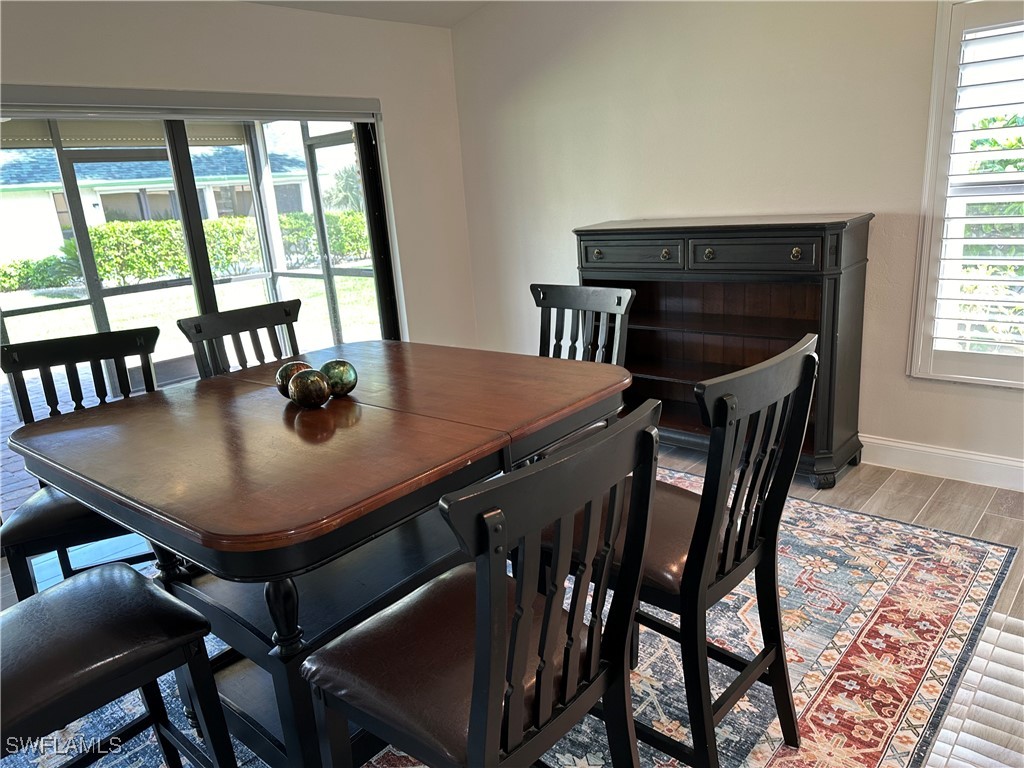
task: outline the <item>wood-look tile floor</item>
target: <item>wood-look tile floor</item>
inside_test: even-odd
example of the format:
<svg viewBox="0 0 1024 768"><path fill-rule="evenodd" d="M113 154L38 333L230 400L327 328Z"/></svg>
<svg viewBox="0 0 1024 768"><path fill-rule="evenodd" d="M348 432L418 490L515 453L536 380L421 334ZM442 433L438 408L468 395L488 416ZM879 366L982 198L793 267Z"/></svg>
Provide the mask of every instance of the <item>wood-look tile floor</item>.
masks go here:
<svg viewBox="0 0 1024 768"><path fill-rule="evenodd" d="M978 649L954 699L925 768L1024 768L1024 573L1024 556L1017 556L987 624ZM850 470L833 489L817 490L798 476L790 492L796 497L975 537L1024 548L1024 493L863 464ZM705 469L702 453L663 446L660 463L664 467L702 475ZM6 606L16 602L6 560L0 564L0 604Z"/></svg>
<svg viewBox="0 0 1024 768"><path fill-rule="evenodd" d="M950 707L925 768L1024 768L1024 573L1024 554L1017 554L973 658ZM967 535L1024 549L1024 493L863 464L848 470L834 489L818 490L798 476L791 490L791 495L839 507ZM702 475L705 467L701 453L670 447L662 449L660 465Z"/></svg>

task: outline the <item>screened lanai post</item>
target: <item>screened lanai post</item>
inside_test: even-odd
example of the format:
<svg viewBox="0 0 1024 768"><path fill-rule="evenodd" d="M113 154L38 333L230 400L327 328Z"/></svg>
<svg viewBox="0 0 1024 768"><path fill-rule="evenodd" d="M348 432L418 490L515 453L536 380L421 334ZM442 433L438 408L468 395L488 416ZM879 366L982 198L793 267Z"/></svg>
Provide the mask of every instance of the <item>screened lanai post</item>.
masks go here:
<svg viewBox="0 0 1024 768"><path fill-rule="evenodd" d="M103 293L102 282L99 278L95 255L89 235L79 186L73 160L64 149L57 120L48 120L47 124L63 184L63 189L67 202L84 282L96 330L102 332L111 330L105 304L102 299Z"/></svg>
<svg viewBox="0 0 1024 768"><path fill-rule="evenodd" d="M186 252L192 276L197 306L201 314L216 312L218 308L199 198L190 153L185 123L180 120L168 120L163 122L167 138L167 149L181 213L181 218L186 244Z"/></svg>
<svg viewBox="0 0 1024 768"><path fill-rule="evenodd" d="M279 230L277 202L274 193L272 174L270 172L269 150L261 127L254 123L247 123L244 127L246 140L245 147L253 179L254 213L257 224L257 230L263 261L264 272L272 276L275 270L274 261L275 250L272 244L271 233L272 229ZM279 301L280 297L276 278L266 281L266 287L271 301Z"/></svg>
<svg viewBox="0 0 1024 768"><path fill-rule="evenodd" d="M193 277L192 283L197 307L202 314L216 312L218 308L214 283L198 194L184 120L168 120L163 122L167 138L167 148L176 193L178 199L189 267ZM226 353L221 339L213 341L222 359L226 359Z"/></svg>

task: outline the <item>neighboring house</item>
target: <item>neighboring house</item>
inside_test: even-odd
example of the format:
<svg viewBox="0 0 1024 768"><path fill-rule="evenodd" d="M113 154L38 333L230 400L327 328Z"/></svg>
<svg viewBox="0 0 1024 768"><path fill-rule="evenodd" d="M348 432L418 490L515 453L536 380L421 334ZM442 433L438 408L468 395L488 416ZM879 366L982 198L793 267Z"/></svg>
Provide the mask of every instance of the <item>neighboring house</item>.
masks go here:
<svg viewBox="0 0 1024 768"><path fill-rule="evenodd" d="M72 226L54 150L47 148L33 149L5 149L0 155L0 193L4 201L0 209L0 263L41 258L58 253L65 239L71 238ZM155 161L134 162L82 163L75 166L88 226L115 220L143 220L177 218L180 212L173 189L169 162ZM220 146L198 149L191 154L203 218L250 214L253 205L245 151L240 147ZM312 210L304 158L271 152L270 159L278 213L286 213Z"/></svg>

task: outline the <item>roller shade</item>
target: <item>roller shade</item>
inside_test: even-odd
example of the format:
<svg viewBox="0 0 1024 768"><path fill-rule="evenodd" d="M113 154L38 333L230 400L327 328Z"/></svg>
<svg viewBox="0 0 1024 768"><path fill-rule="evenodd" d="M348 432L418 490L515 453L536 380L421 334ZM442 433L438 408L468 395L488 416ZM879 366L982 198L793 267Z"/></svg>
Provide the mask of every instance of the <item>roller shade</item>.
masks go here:
<svg viewBox="0 0 1024 768"><path fill-rule="evenodd" d="M165 143L163 123L157 120L129 120L63 119L58 121L58 128L64 148L163 147ZM52 146L47 120L12 119L0 123L0 147L10 149L44 148ZM185 124L190 145L198 146L238 145L245 143L244 123L213 120L190 120Z"/></svg>

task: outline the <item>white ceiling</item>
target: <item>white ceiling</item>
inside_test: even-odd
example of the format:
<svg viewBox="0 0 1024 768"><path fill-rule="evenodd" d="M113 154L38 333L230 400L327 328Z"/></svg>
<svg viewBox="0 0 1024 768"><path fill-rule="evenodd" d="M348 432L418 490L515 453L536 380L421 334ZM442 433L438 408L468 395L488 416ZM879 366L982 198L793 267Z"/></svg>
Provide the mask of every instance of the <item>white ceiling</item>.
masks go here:
<svg viewBox="0 0 1024 768"><path fill-rule="evenodd" d="M368 1L300 0L263 0L262 4L301 10L441 27L451 28L483 6L485 2L476 2L468 0L449 0L445 1L423 0L372 0Z"/></svg>

